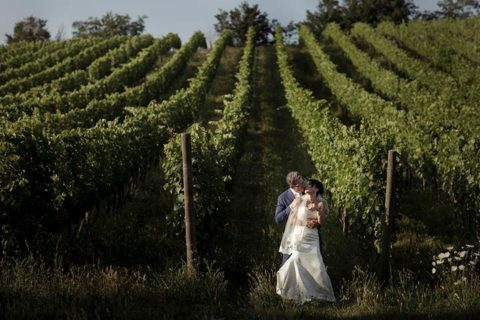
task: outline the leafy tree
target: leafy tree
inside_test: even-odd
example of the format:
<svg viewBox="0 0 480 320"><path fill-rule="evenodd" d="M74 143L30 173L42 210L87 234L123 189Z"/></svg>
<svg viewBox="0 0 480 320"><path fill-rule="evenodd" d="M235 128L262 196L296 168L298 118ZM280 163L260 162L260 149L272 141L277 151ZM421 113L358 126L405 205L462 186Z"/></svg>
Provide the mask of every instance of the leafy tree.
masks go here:
<svg viewBox="0 0 480 320"><path fill-rule="evenodd" d="M50 34L45 27L46 27L47 20L45 20L31 16L29 16L21 21L16 23L14 27L14 31L13 35L6 34L7 40L7 44L15 43L22 41L44 41L49 40Z"/></svg>
<svg viewBox="0 0 480 320"><path fill-rule="evenodd" d="M232 29L232 39L235 45L242 45L244 44L247 31L250 26L254 27L256 34L256 44L265 44L269 42L269 36L273 33L273 29L269 21L265 12L261 13L257 5L250 6L245 0L239 6L239 7L227 12L221 9L219 13L215 16L217 22L214 26L216 31L220 33L225 29Z"/></svg>
<svg viewBox="0 0 480 320"><path fill-rule="evenodd" d="M439 11L431 11L425 10L421 12L420 11L415 13L413 18L411 19L429 20L433 20L438 19L442 16L441 15Z"/></svg>
<svg viewBox="0 0 480 320"><path fill-rule="evenodd" d="M107 12L101 19L89 17L88 21L77 21L73 22L72 26L74 30L73 35L77 37L93 36L108 37L119 35L139 35L144 31L145 27L144 20L148 17L144 15L140 17L135 21L130 22L130 15L124 15L114 14L111 12Z"/></svg>
<svg viewBox="0 0 480 320"><path fill-rule="evenodd" d="M345 0L345 25L349 26L359 21L374 25L386 20L396 23L400 23L407 22L416 12L417 7L414 4L412 0Z"/></svg>
<svg viewBox="0 0 480 320"><path fill-rule="evenodd" d="M345 24L344 23L344 15L345 8L339 5L339 1L335 0L320 0L317 6L317 10L313 12L307 11L305 24L310 27L314 34L320 34L329 22L335 22L341 25Z"/></svg>
<svg viewBox="0 0 480 320"><path fill-rule="evenodd" d="M454 18L461 18L471 16L476 14L478 15L480 11L480 0L441 0L437 2L440 9L439 15L443 17Z"/></svg>
<svg viewBox="0 0 480 320"><path fill-rule="evenodd" d="M346 0L342 2L335 0L320 0L315 12L308 11L305 22L312 30L316 35L320 34L328 23L335 22L344 27L348 27L357 22L363 22L374 25L382 21L387 20L391 21L395 23L400 23L408 21L416 12L416 7L411 0Z"/></svg>
<svg viewBox="0 0 480 320"><path fill-rule="evenodd" d="M295 43L298 39L298 23L293 23L295 22L291 21L286 26L282 26L276 19L272 19L272 28L275 30L278 25L281 28L283 36L282 38L283 38L285 44L291 44Z"/></svg>

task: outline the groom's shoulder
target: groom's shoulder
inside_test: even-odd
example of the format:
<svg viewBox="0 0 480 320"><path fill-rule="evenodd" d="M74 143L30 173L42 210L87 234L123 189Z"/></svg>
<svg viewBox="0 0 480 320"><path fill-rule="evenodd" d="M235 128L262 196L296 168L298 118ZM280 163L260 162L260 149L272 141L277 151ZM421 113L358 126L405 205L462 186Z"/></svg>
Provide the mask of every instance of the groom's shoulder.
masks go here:
<svg viewBox="0 0 480 320"><path fill-rule="evenodd" d="M291 195L293 196L293 195L290 190L291 189L288 189L286 190L279 195L279 198L283 198L288 197Z"/></svg>

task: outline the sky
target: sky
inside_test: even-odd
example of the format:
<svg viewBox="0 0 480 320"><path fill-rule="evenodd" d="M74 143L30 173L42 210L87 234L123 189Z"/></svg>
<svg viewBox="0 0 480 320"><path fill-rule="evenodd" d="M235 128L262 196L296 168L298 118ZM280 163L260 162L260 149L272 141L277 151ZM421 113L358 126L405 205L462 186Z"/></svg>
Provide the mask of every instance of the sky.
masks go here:
<svg viewBox="0 0 480 320"><path fill-rule="evenodd" d="M15 23L30 15L47 20L47 30L51 33L51 38L55 38L58 32L63 29L63 38L72 38L72 22L77 21L84 21L91 17L101 17L109 11L123 15L128 14L132 22L141 16L146 15L145 24L145 33L149 33L156 37L172 32L177 33L184 43L197 30L203 31L209 43L217 37L213 26L216 21L215 16L221 9L228 11L238 6L243 0L79 0L0 0L0 43L4 44L6 40L5 33L12 34ZM292 20L296 22L304 19L307 10L315 11L319 0L246 0L250 4L258 4L261 11L267 13L269 20L276 19L282 24L287 24ZM431 11L437 9L436 4L439 0L414 0L420 11L427 10Z"/></svg>

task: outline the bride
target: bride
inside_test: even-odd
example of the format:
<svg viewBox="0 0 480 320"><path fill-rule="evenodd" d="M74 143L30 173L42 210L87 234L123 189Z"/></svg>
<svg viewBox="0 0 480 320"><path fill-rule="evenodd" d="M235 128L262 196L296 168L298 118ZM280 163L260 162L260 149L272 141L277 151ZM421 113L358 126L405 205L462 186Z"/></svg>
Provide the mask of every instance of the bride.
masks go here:
<svg viewBox="0 0 480 320"><path fill-rule="evenodd" d="M324 300L334 302L336 301L330 279L327 273L320 250L319 235L317 228L311 228L307 227L307 223L311 220L317 220L320 225L325 222L326 201L319 196L319 189L323 189L320 181L312 179L310 179L305 190L306 194L294 200L292 205L293 209L289 216L279 250L281 253L291 255L290 257L277 272L277 283L276 290L279 295L286 299L293 300L297 302L305 302L314 299Z"/></svg>

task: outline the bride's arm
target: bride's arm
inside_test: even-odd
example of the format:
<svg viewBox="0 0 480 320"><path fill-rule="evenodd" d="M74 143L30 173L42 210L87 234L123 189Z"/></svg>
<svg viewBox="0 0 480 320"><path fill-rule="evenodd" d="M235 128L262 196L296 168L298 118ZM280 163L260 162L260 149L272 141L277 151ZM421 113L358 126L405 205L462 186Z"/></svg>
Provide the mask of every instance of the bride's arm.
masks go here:
<svg viewBox="0 0 480 320"><path fill-rule="evenodd" d="M325 224L326 220L326 213L328 209L328 205L322 200L318 203L317 217L318 223L322 226Z"/></svg>

